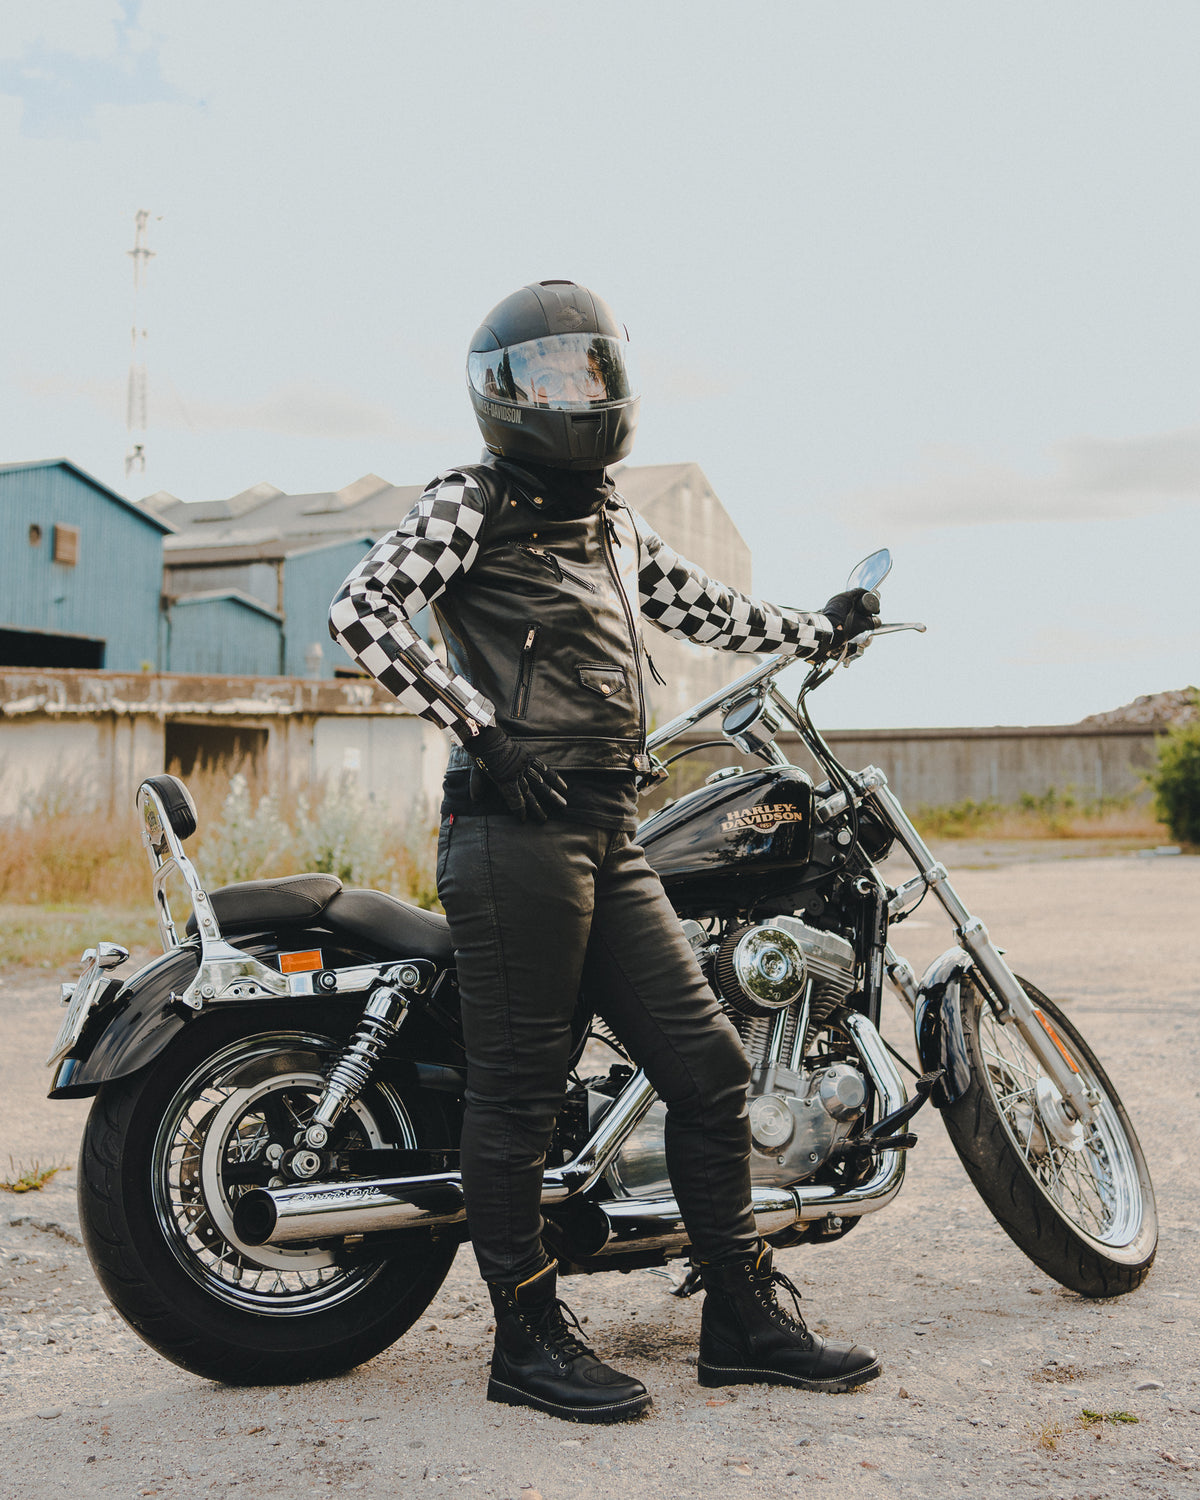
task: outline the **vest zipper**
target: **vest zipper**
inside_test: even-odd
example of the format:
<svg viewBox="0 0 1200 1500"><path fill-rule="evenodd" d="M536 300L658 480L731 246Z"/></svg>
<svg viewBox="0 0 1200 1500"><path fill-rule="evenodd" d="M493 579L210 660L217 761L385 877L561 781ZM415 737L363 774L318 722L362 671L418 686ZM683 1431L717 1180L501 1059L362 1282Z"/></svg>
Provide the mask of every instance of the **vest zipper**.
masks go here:
<svg viewBox="0 0 1200 1500"><path fill-rule="evenodd" d="M622 604L628 627L638 686L639 727L638 753L635 759L635 769L649 769L638 764L645 759L646 723L644 686L637 627L630 604L620 578L613 548L614 540L619 545L614 524L605 509L603 514L601 532L605 558L615 587Z"/></svg>
<svg viewBox="0 0 1200 1500"><path fill-rule="evenodd" d="M596 593L596 586L583 576L565 568L557 556L547 550L525 544L517 544L522 550L546 563L555 574L559 582L570 580L590 592Z"/></svg>
<svg viewBox="0 0 1200 1500"><path fill-rule="evenodd" d="M517 682L515 688L512 702L511 715L514 719L525 718L532 682L537 636L540 627L536 624L528 626L520 656Z"/></svg>

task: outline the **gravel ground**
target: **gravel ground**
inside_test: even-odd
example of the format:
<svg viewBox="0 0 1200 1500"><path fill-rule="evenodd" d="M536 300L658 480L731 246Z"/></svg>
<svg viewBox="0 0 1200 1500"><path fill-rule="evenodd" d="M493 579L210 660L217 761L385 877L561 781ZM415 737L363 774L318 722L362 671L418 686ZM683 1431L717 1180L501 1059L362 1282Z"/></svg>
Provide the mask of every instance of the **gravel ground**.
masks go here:
<svg viewBox="0 0 1200 1500"><path fill-rule="evenodd" d="M695 1384L693 1362L701 1299L673 1299L666 1277L647 1271L568 1281L565 1289L600 1352L645 1380L656 1401L646 1420L613 1428L588 1428L490 1405L483 1399L490 1310L466 1249L434 1304L404 1341L341 1380L252 1391L209 1385L158 1359L107 1308L79 1242L71 1170L37 1193L0 1196L0 1496L304 1497L340 1489L370 1497L481 1495L507 1500L566 1500L570 1497L706 1497L728 1485L732 1495L924 1496L1022 1494L1062 1497L1181 1496L1200 1492L1200 1375L1197 1340L1200 1281L1200 1169L1196 1164L1200 997L1194 948L1200 897L1200 860L1132 857L1005 863L993 845L978 858L957 846L958 888L1020 969L1068 1006L1108 1068L1138 1125L1157 1188L1162 1234L1157 1266L1139 1292L1113 1303L1089 1303L1049 1282L1006 1240L970 1186L933 1111L917 1116L920 1137L900 1199L835 1246L780 1252L776 1262L801 1285L812 1324L876 1344L885 1374L853 1395L830 1397L758 1386L709 1392ZM6 1158L71 1163L88 1105L45 1101L42 1061L58 1021L56 972L0 977L0 1113ZM928 903L898 934L897 947L921 964L950 942L941 914ZM907 1022L897 1007L885 1015L885 1033L902 1040ZM1138 1418L1087 1425L1083 1410Z"/></svg>

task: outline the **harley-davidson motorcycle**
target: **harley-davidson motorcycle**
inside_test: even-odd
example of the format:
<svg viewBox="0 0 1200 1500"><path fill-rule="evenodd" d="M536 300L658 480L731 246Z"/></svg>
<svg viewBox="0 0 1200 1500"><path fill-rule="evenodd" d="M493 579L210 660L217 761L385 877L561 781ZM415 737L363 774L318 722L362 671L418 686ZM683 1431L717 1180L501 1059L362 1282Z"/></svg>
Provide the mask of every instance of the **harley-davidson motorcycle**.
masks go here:
<svg viewBox="0 0 1200 1500"><path fill-rule="evenodd" d="M145 1342L186 1369L230 1383L290 1382L344 1370L369 1359L404 1334L434 1297L467 1233L456 1146L466 1077L453 952L445 918L377 891L347 889L331 874L306 874L206 890L183 847L196 827L196 810L182 781L159 774L137 792L164 952L124 981L113 975L128 953L109 941L87 952L50 1059L53 1098L95 1097L80 1150L80 1218L89 1254L110 1301ZM793 659L773 656L650 737L655 753L710 715L720 714L721 740L761 764L726 767L646 819L639 837L750 1060L753 1206L760 1232L776 1247L837 1239L900 1192L915 1111L932 1099L973 1184L1013 1242L1053 1279L1091 1298L1128 1293L1145 1279L1157 1249L1157 1220L1151 1179L1134 1129L1102 1066L1070 1017L1012 969L958 895L877 768L847 771L814 728L806 700L840 663L856 660L873 636L923 625L883 625L809 668L793 704L775 681ZM666 1173L663 1104L596 1015L604 1001L582 993L575 1013L573 1071L542 1182L546 1241L567 1274L656 1266L689 1256L688 1238ZM919 977L892 945L892 933L929 893L946 911L956 941ZM913 1016L919 1075L879 1033L885 981ZM775 740L785 726L807 747L825 780L789 763ZM863 560L847 585L874 591L891 566L886 550ZM880 866L897 845L916 870L898 885ZM185 889L191 910L181 928L167 886ZM584 1073L585 1051L612 1059L606 1071ZM678 1290L696 1289L694 1267Z"/></svg>

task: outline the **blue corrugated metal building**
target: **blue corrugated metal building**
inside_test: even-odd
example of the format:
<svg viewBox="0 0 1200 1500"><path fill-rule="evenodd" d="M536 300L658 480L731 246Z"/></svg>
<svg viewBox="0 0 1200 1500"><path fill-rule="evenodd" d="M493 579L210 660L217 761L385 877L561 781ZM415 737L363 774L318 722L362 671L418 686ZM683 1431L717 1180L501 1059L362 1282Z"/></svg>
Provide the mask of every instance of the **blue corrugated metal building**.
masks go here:
<svg viewBox="0 0 1200 1500"><path fill-rule="evenodd" d="M172 600L164 615L164 658L171 672L231 676L278 675L283 622L279 614L257 600L236 590L216 590Z"/></svg>
<svg viewBox="0 0 1200 1500"><path fill-rule="evenodd" d="M0 465L0 666L103 668L125 671L158 668L157 649L164 534L173 529L154 515L139 508L64 458L38 462Z"/></svg>

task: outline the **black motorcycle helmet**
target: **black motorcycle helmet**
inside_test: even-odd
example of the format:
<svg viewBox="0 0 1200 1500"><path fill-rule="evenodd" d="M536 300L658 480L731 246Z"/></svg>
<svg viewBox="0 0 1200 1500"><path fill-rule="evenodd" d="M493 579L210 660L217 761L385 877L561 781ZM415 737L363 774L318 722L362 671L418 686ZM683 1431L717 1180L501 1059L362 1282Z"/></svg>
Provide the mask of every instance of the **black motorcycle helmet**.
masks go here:
<svg viewBox="0 0 1200 1500"><path fill-rule="evenodd" d="M471 400L487 449L501 457L569 470L597 470L626 457L632 446L641 400L630 363L628 333L602 299L571 281L546 281L530 284L503 300L489 313L471 340L466 369Z"/></svg>

